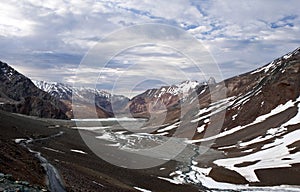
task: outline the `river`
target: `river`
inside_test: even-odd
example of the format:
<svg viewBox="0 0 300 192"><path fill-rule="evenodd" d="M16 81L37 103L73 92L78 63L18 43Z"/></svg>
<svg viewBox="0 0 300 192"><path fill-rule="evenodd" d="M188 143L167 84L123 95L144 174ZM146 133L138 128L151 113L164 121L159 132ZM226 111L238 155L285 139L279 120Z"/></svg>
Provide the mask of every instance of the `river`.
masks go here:
<svg viewBox="0 0 300 192"><path fill-rule="evenodd" d="M51 192L64 192L66 191L62 180L60 175L59 174L59 173L55 167L47 161L47 159L42 156L40 152L32 150L28 145L29 144L31 144L37 141L45 140L50 139L57 137L58 137L64 134L64 132L60 132L58 133L44 138L32 139L26 139L28 140L23 139L19 142L22 146L26 148L38 158L41 163L41 164L46 172L47 178L47 183L48 187Z"/></svg>

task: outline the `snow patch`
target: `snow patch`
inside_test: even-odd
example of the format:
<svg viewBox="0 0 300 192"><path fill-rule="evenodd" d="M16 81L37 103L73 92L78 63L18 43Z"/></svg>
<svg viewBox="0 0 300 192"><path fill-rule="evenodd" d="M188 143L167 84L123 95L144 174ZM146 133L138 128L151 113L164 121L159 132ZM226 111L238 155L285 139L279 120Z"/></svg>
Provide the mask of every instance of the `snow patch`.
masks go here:
<svg viewBox="0 0 300 192"><path fill-rule="evenodd" d="M181 182L181 181L174 179L166 178L162 177L158 177L159 179L167 181L173 184L179 185L184 183Z"/></svg>
<svg viewBox="0 0 300 192"><path fill-rule="evenodd" d="M164 136L169 134L169 132L162 132L164 133L154 134L160 136Z"/></svg>
<svg viewBox="0 0 300 192"><path fill-rule="evenodd" d="M64 152L62 152L62 151L51 148L45 147L41 147L44 149L55 152L64 154Z"/></svg>
<svg viewBox="0 0 300 192"><path fill-rule="evenodd" d="M101 130L105 129L110 128L110 126L107 126L103 127L71 127L72 129L83 130L93 131L97 130Z"/></svg>
<svg viewBox="0 0 300 192"><path fill-rule="evenodd" d="M72 149L69 151L82 154L88 154L85 152L80 150Z"/></svg>
<svg viewBox="0 0 300 192"><path fill-rule="evenodd" d="M300 129L286 135L281 138L275 140L275 141L272 145L268 144L265 150L259 151L255 153L240 157L233 158L221 159L214 161L215 164L237 172L250 182L260 182L254 171L260 169L280 168L287 167L291 167L291 164L298 163L300 160L300 153L290 154L289 150L287 146L299 140ZM254 161L259 161L252 165L244 167L235 167L234 165L246 162L256 162ZM284 158L288 158L291 160L281 160Z"/></svg>
<svg viewBox="0 0 300 192"><path fill-rule="evenodd" d="M107 118L91 119L71 119L71 121L86 122L112 122L116 121L121 122L128 122L126 121L131 122L140 121L144 121L147 119L135 118L124 117L120 118Z"/></svg>
<svg viewBox="0 0 300 192"><path fill-rule="evenodd" d="M197 132L200 133L204 132L206 124L203 124L203 125L197 128Z"/></svg>
<svg viewBox="0 0 300 192"><path fill-rule="evenodd" d="M202 120L206 119L224 110L229 106L232 104L231 100L235 98L236 97L229 97L213 103L211 104L206 108L200 109L198 113L194 116L199 117L191 121L191 123L195 123ZM208 114L203 116L203 114L206 114L207 112Z"/></svg>
<svg viewBox="0 0 300 192"><path fill-rule="evenodd" d="M102 187L106 187L105 186L95 181L93 181L91 182Z"/></svg>
<svg viewBox="0 0 300 192"><path fill-rule="evenodd" d="M162 129L157 130L158 134L159 133L172 130L173 129L177 128L180 123L181 122L177 122L173 124Z"/></svg>
<svg viewBox="0 0 300 192"><path fill-rule="evenodd" d="M150 192L152 191L148 190L138 187L132 187L135 189L142 192Z"/></svg>
<svg viewBox="0 0 300 192"><path fill-rule="evenodd" d="M16 140L15 138L15 143L18 144L22 142L22 141L26 141L28 139L21 138L17 138Z"/></svg>
<svg viewBox="0 0 300 192"><path fill-rule="evenodd" d="M210 189L210 191L243 191L261 192L266 191L287 192L299 192L300 190L297 186L293 187L294 186L284 186L286 185L271 187L254 187L247 185L240 185L221 182L215 181L213 178L209 177L209 174L212 169L213 168L201 168L196 166L192 166L190 171L188 172L176 171L169 175L174 177L173 178L172 182L175 182L183 184L201 184L201 185Z"/></svg>
<svg viewBox="0 0 300 192"><path fill-rule="evenodd" d="M191 140L185 141L190 144L206 141L207 141L215 139L229 135L253 125L260 123L271 117L284 111L292 107L294 107L294 103L298 101L300 97L295 101L294 102L291 100L284 104L282 104L278 106L269 113L262 115L258 117L251 123L247 125L242 126L238 126L220 133L214 136L209 137L200 139L198 140ZM297 121L296 119L295 121Z"/></svg>
<svg viewBox="0 0 300 192"><path fill-rule="evenodd" d="M239 114L236 114L232 116L232 120L234 121L238 115Z"/></svg>

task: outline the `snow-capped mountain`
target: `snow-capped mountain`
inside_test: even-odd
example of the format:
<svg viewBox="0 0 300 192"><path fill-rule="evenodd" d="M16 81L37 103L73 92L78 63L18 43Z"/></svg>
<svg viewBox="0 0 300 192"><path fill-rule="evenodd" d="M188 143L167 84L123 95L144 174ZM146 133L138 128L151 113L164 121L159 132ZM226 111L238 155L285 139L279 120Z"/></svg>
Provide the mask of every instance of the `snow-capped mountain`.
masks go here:
<svg viewBox="0 0 300 192"><path fill-rule="evenodd" d="M37 81L33 81L36 86L40 89L50 94L55 97L70 103L75 99L77 103L89 105L90 104L94 104L98 107L106 112L112 114L108 116L112 116L115 111L112 110L119 110L125 107L129 100L127 97L119 95L114 95L107 92L103 90L99 90L90 88L82 88L73 87L70 85L61 83L53 82Z"/></svg>
<svg viewBox="0 0 300 192"><path fill-rule="evenodd" d="M55 82L33 81L36 86L40 89L51 94L53 96L62 100L72 101L72 96L77 99L80 103L92 103L91 99L95 97L95 102L97 106L106 111L110 113L122 113L126 111L129 106L131 111L134 115L140 113L140 111L136 111L133 107L135 104L136 98L144 97L144 99L149 100L150 98L152 104L155 102L151 110L160 110L163 105L162 104L169 106L180 100L185 100L191 92L195 91L197 86L203 85L207 85L207 83L199 83L196 81L185 81L179 84L170 86L164 86L158 89L152 89L148 90L142 94L135 97L130 101L127 97L120 95L113 95L105 91L89 88L81 88L73 87L70 85ZM141 112L145 112L144 110Z"/></svg>
<svg viewBox="0 0 300 192"><path fill-rule="evenodd" d="M73 87L70 85L56 82L52 82L40 81L33 80L33 83L40 89L51 94L53 96L57 97L61 99L68 100L72 100L72 94L74 94L79 97L83 97L82 95L88 94L92 94L99 97L107 98L111 98L112 96L111 94L105 91L101 90L94 89L90 88L79 88Z"/></svg>
<svg viewBox="0 0 300 192"><path fill-rule="evenodd" d="M158 89L150 89L143 93L141 94L144 95L147 97L153 97L158 99L164 97L169 96L168 100L169 99L174 96L179 97L182 99L184 99L193 91L195 91L195 88L200 85L197 81L185 81L181 83L176 85L168 86L163 86Z"/></svg>
<svg viewBox="0 0 300 192"><path fill-rule="evenodd" d="M167 87L162 87L156 91L154 97L160 97L164 94L168 93L175 96L175 95L179 95L182 94L182 97L185 97L198 86L201 85L196 81L185 81L179 84Z"/></svg>
<svg viewBox="0 0 300 192"><path fill-rule="evenodd" d="M7 111L15 112L24 114L29 115L52 118L68 118L65 114L66 109L63 103L62 103L57 99L49 94L44 92L39 89L32 83L30 79L21 74L7 64L0 61L0 100L1 104L0 108Z"/></svg>
<svg viewBox="0 0 300 192"><path fill-rule="evenodd" d="M197 95L187 95L184 100L180 100L175 86L169 86L148 90L132 99L129 106L138 115L155 115L140 129L146 133L140 134L133 134L126 130L120 134L110 130L96 138L113 142L113 146L119 149L135 149L138 144L153 142L157 144L161 155L168 154L173 150L180 150L180 143L184 146L183 152L174 158L178 163L177 167L162 165L158 174L157 178L178 186L182 184L190 184L199 187L199 191L299 191L300 181L300 100L300 47L294 51L277 59L258 69L244 74L233 77L222 82L216 83L212 80L204 84L195 86ZM226 91L225 98L213 100L211 94ZM152 105L161 102L157 107L166 106L154 110ZM168 142L174 140L174 146L168 146ZM156 113L147 114L152 108ZM151 185L147 190L152 191L154 189ZM167 111L166 116L163 111ZM184 115L179 115L182 111Z"/></svg>
<svg viewBox="0 0 300 192"><path fill-rule="evenodd" d="M183 153L177 156L175 160L161 168L154 174L150 171L152 180L156 173L158 178L177 186L181 184L190 184L213 191L299 191L300 179L300 47L294 51L279 58L256 70L216 83L213 78L204 83L187 81L177 85L167 86L148 90L130 100L120 96L115 96L97 90L85 89L74 89L70 86L57 83L35 83L42 89L50 93L39 90L28 78L20 74L4 63L0 62L0 108L13 112L46 117L61 118L64 114L57 98L70 104L71 94L76 94L84 107L97 103L97 111L100 117L110 117L109 109L112 105L112 98L116 97L116 100L121 102L119 111L127 110L139 117L143 116L156 115L148 120L141 130L147 132L142 134L131 133L127 130L114 132L108 126L106 134L95 137L99 139L107 139L115 144L108 146L128 150L126 143L135 146L146 138L146 143L157 142L159 150L176 150L180 143L185 146ZM213 100L210 94L225 91L226 93L224 98ZM176 145L163 149L164 144L171 140L166 137L175 137ZM98 95L95 100L90 101L90 95Z"/></svg>
<svg viewBox="0 0 300 192"><path fill-rule="evenodd" d="M47 92L53 96L62 99L67 100L71 100L72 98L72 87L68 85L60 83L53 82L49 83L44 81L40 81L32 80L32 81L35 85L35 86L44 91Z"/></svg>
<svg viewBox="0 0 300 192"><path fill-rule="evenodd" d="M182 102L186 101L190 96L193 92L197 96L197 91L201 89L203 92L207 87L209 82L204 82L200 83L196 81L187 80L181 83L175 85L167 86L163 86L157 89L151 89L147 90L143 93L138 95L131 99L129 106L130 112L137 116L141 115L142 116L149 116L149 113L157 112L162 111L166 111L169 107L177 105Z"/></svg>
<svg viewBox="0 0 300 192"><path fill-rule="evenodd" d="M203 154L194 157L192 163L186 167L180 167L169 175L173 182L182 183L201 184L207 187L240 191L249 187L248 185L270 186L289 185L300 185L300 171L299 166L300 156L300 48L283 56L256 70L225 80L225 87L220 83L215 84L214 92L226 88L228 97L211 103L209 90L199 95L197 100L191 102L189 109L189 120L172 118L168 123L156 130L153 134L182 137L192 129L197 133L192 137L186 143L209 148L209 155ZM170 114L176 114L177 108L170 108ZM195 108L196 102L200 103L201 109ZM176 131L183 124L184 130ZM196 130L192 127L196 125ZM197 93L202 92L198 89ZM221 121L224 116L224 122Z"/></svg>

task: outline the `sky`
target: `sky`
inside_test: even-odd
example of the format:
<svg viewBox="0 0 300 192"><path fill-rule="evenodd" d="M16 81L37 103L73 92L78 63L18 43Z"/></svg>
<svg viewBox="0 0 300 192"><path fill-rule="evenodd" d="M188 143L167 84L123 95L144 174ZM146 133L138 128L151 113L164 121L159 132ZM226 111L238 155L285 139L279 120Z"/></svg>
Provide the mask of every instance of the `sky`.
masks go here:
<svg viewBox="0 0 300 192"><path fill-rule="evenodd" d="M300 22L299 13L300 1L296 0L176 0L169 1L149 0L54 0L50 1L40 0L12 0L0 2L0 60L9 64L23 74L35 80L55 81L72 84L80 81L80 85L89 86L94 86L111 91L113 88L116 93L129 94L125 91L117 90L117 86L136 92L140 91L138 87L148 88L166 84L178 83L186 79L200 81L214 75L204 73L207 63L199 71L189 56L184 52L190 44L184 43L177 49L167 44L168 38L164 37L160 44L151 43L163 37L154 37L154 33L159 32L160 27L149 28L145 27L142 31L143 37L147 39L148 44L142 44L130 37L138 32L134 31L128 36L124 35L128 42L135 42L134 46L128 47L115 53L108 63L101 63L97 69L85 65L93 50L108 39L113 41L105 44L110 49L116 44L121 44L120 39L112 40L114 36L129 28L137 25L156 24L174 27L174 30L169 30L166 36L174 37L182 31L194 38L205 54L210 53L208 60L216 64L219 72L219 77L224 79L253 70L299 47L300 43ZM97 60L103 61L105 49L97 55ZM84 79L79 78L84 73ZM156 76L152 74L162 73Z"/></svg>

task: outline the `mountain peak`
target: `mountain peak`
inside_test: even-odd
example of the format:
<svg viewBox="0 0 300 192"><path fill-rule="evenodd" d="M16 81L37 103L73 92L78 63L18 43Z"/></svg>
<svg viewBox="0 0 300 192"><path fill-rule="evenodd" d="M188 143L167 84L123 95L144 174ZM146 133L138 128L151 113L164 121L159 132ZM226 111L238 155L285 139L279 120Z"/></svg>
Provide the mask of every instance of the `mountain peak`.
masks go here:
<svg viewBox="0 0 300 192"><path fill-rule="evenodd" d="M216 81L214 77L210 77L207 82L208 85L212 85L216 84Z"/></svg>
<svg viewBox="0 0 300 192"><path fill-rule="evenodd" d="M62 118L66 119L67 117L64 112L65 107L59 100L53 97L47 93L42 91L35 86L31 80L20 73L7 64L0 61L0 98L5 101L5 105L1 105L2 110L10 111L24 114L29 115L44 117L58 118Z"/></svg>

